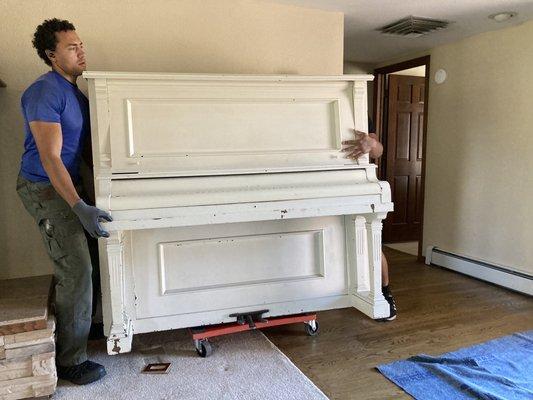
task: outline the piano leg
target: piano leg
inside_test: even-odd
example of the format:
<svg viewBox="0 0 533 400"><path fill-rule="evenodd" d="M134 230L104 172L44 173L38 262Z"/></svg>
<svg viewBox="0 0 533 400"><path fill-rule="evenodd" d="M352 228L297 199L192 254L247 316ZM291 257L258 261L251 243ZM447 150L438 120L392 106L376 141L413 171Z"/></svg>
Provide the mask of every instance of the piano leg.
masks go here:
<svg viewBox="0 0 533 400"><path fill-rule="evenodd" d="M124 258L123 232L119 231L111 231L109 239L100 239L100 257L103 301L102 302L104 321L104 332L107 337L107 348L108 354L112 355L122 353L130 352L131 348L133 332L131 320L127 314L125 308L125 291Z"/></svg>
<svg viewBox="0 0 533 400"><path fill-rule="evenodd" d="M354 243L348 243L349 261L352 271L351 275L354 281L351 287L352 301L352 306L375 320L389 316L389 306L384 297L381 290L381 257L382 245L381 241L382 221L385 217L387 213L377 213L360 216L351 216L347 221L347 237Z"/></svg>

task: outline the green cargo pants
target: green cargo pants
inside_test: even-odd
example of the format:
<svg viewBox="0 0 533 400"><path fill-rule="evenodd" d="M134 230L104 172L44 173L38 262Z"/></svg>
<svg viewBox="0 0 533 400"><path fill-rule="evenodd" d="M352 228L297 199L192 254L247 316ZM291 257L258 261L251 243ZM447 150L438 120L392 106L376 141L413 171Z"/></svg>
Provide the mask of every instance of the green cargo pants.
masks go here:
<svg viewBox="0 0 533 400"><path fill-rule="evenodd" d="M59 195L50 183L40 182L31 182L19 175L17 182L17 192L27 210L37 223L47 251L54 264L54 294L52 303L55 310L56 322L56 363L61 366L70 366L80 364L87 360L86 348L93 310L93 278L95 282L95 289L99 289L99 277L97 241L89 237L89 241L79 220L70 207Z"/></svg>

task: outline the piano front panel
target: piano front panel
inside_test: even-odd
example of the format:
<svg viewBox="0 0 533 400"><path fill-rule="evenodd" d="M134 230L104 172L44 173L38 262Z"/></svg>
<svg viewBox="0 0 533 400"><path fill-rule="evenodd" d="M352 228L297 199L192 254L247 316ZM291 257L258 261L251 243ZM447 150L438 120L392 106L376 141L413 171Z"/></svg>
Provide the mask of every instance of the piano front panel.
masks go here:
<svg viewBox="0 0 533 400"><path fill-rule="evenodd" d="M338 100L284 99L251 98L246 100L226 99L213 100L181 99L156 100L152 99L132 99L126 101L126 113L129 123L127 130L128 157L136 158L151 157L190 157L228 155L248 155L276 153L294 153L337 150L340 142ZM302 126L301 119L306 119L306 126ZM279 132L286 132L282 137ZM179 141L179 147L174 146Z"/></svg>
<svg viewBox="0 0 533 400"><path fill-rule="evenodd" d="M196 313L198 317L197 323L202 325L205 312L218 311L217 320L208 323L222 322L221 318L229 319L230 310L237 304L243 309L270 308L273 315L285 313L275 304L346 295L349 287L346 265L343 217L324 217L251 223L225 224L194 227L142 230L132 232L131 241L132 267L136 285L136 320L151 318ZM300 308L292 312L302 312Z"/></svg>
<svg viewBox="0 0 533 400"><path fill-rule="evenodd" d="M110 78L108 86L110 126L111 167L113 173L133 173L154 175L165 173L180 175L215 175L223 173L260 172L317 169L350 166L354 163L346 160L340 152L341 140L353 139L354 115L354 83L346 81L320 82L243 82L213 82L208 85L182 81L114 81ZM366 101L356 100L357 106L366 110ZM361 130L366 130L366 116L364 121L357 120ZM363 156L359 163L368 163L368 157Z"/></svg>

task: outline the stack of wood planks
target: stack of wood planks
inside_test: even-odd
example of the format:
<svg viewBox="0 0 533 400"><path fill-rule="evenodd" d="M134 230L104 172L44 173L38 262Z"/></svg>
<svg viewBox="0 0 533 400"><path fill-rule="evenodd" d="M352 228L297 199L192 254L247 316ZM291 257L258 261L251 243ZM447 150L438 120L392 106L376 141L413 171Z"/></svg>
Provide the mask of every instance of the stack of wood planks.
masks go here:
<svg viewBox="0 0 533 400"><path fill-rule="evenodd" d="M55 322L53 316L48 313L48 301L52 279L51 275L27 278L0 280L0 400L12 400L52 395L56 389L57 378L55 362L55 347L54 340Z"/></svg>

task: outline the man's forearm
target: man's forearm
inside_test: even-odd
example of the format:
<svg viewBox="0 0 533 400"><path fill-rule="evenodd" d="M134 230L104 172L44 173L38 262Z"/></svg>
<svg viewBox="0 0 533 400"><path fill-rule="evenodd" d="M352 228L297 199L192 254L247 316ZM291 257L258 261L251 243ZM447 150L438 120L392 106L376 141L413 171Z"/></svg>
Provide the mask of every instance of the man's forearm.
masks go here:
<svg viewBox="0 0 533 400"><path fill-rule="evenodd" d="M80 198L75 188L69 173L62 161L60 157L51 157L40 160L49 178L52 185L61 197L72 207L80 200Z"/></svg>

